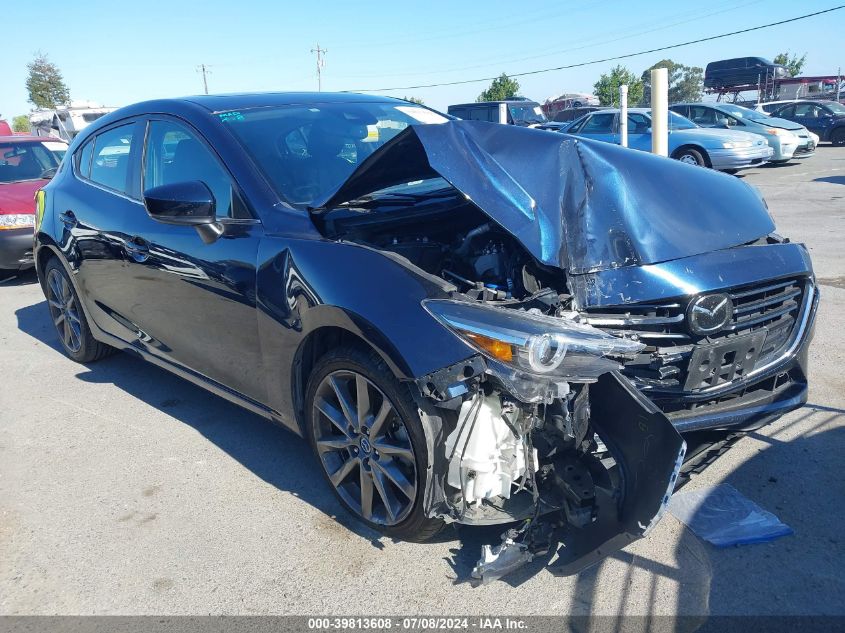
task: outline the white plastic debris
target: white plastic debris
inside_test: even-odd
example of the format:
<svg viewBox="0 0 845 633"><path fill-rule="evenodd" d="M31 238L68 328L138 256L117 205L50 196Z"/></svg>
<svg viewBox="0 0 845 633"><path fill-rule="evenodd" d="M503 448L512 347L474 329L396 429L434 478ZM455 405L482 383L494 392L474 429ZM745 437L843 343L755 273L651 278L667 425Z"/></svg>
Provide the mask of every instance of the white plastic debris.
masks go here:
<svg viewBox="0 0 845 633"><path fill-rule="evenodd" d="M461 490L467 503L497 497L509 498L513 484L527 473L527 468L523 440L516 437L502 417L502 404L497 395L486 396L480 394L462 404L456 429L446 439L446 455L450 458L447 481L452 486ZM536 466L536 451L533 451L533 457Z"/></svg>

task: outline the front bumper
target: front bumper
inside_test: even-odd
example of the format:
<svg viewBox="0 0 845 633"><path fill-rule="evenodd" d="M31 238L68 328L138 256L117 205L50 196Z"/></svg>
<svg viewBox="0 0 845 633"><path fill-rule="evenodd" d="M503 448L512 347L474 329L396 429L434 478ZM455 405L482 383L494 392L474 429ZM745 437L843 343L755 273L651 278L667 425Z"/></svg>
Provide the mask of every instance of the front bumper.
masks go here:
<svg viewBox="0 0 845 633"><path fill-rule="evenodd" d="M797 142L783 143L778 139L768 139L773 150L773 154L770 160L772 162L784 162L793 159L798 159L807 158L814 155L816 144L811 138L796 137Z"/></svg>
<svg viewBox="0 0 845 633"><path fill-rule="evenodd" d="M25 228L0 231L0 270L9 270L16 271L25 269L33 266L33 228Z"/></svg>
<svg viewBox="0 0 845 633"><path fill-rule="evenodd" d="M761 145L749 148L737 149L718 149L708 150L712 168L718 170L729 170L753 167L761 165L771 159L774 153L772 148L767 145Z"/></svg>

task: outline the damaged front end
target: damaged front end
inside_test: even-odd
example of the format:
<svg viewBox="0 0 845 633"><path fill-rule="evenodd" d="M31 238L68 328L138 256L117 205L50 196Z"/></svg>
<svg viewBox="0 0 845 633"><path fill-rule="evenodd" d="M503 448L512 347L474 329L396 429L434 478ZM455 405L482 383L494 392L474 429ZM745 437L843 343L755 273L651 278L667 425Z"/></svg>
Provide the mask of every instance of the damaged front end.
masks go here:
<svg viewBox="0 0 845 633"><path fill-rule="evenodd" d="M550 564L554 573L573 574L648 533L665 510L685 454L685 443L666 417L617 372L623 361L643 349L639 342L618 338L562 316L548 316L536 310L514 310L470 301L429 299L423 306L441 323L478 351L480 355L420 378L417 383L422 394L450 413L455 424L447 426L431 482L426 505L428 515L471 525L522 522L504 534L501 546L485 548L472 576L481 583L495 580L556 547L558 557Z"/></svg>

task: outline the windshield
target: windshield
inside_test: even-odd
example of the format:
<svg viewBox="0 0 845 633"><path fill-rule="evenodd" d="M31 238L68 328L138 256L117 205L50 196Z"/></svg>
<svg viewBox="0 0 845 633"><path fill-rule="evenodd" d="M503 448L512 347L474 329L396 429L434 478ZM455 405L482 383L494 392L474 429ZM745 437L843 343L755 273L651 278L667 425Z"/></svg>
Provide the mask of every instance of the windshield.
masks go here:
<svg viewBox="0 0 845 633"><path fill-rule="evenodd" d="M411 104L359 102L286 106L214 113L237 138L280 196L291 204L306 207L336 191L339 187L367 157L410 125L446 123L447 118L429 109ZM413 183L405 186L407 190L414 187Z"/></svg>
<svg viewBox="0 0 845 633"><path fill-rule="evenodd" d="M539 105L535 103L528 103L526 104L508 104L509 111L514 123L518 124L528 125L538 123L545 123L547 119Z"/></svg>
<svg viewBox="0 0 845 633"><path fill-rule="evenodd" d="M841 115L845 114L845 106L839 103L835 102L832 102L825 104L827 108L833 112L834 114Z"/></svg>
<svg viewBox="0 0 845 633"><path fill-rule="evenodd" d="M722 105L719 109L724 112L732 115L738 118L754 121L758 121L765 122L769 120L769 117L759 112L742 106L732 105Z"/></svg>
<svg viewBox="0 0 845 633"><path fill-rule="evenodd" d="M64 143L44 141L46 142L6 142L0 143L0 183L8 183L49 178L54 174L67 147Z"/></svg>

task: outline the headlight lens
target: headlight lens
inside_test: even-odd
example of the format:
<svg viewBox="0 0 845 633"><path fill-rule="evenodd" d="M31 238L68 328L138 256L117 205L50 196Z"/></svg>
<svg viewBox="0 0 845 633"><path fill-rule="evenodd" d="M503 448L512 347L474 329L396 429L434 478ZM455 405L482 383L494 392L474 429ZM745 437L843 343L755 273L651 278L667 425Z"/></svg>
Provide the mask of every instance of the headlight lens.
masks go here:
<svg viewBox="0 0 845 633"><path fill-rule="evenodd" d="M535 372L541 374L550 373L559 367L563 361L567 350L566 339L558 334L547 333L540 335L534 335L529 338L526 345L527 354L523 364Z"/></svg>
<svg viewBox="0 0 845 633"><path fill-rule="evenodd" d="M779 128L770 128L766 130L767 133L775 135L786 141L796 140L796 136L789 131Z"/></svg>
<svg viewBox="0 0 845 633"><path fill-rule="evenodd" d="M591 326L577 323L567 318L550 316L513 309L453 300L426 300L422 304L430 314L490 360L488 368L509 387L515 389L514 395L526 401L539 401L545 386L558 382L591 382L604 373L620 368L620 359L634 356L645 347L641 343L613 336Z"/></svg>
<svg viewBox="0 0 845 633"><path fill-rule="evenodd" d="M0 230L10 230L30 227L34 227L35 219L35 214L0 214Z"/></svg>
<svg viewBox="0 0 845 633"><path fill-rule="evenodd" d="M746 148L752 147L752 142L748 141L727 141L722 143L723 148L733 149L737 149Z"/></svg>

